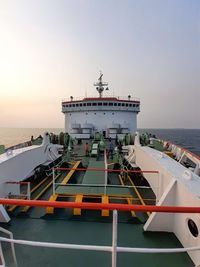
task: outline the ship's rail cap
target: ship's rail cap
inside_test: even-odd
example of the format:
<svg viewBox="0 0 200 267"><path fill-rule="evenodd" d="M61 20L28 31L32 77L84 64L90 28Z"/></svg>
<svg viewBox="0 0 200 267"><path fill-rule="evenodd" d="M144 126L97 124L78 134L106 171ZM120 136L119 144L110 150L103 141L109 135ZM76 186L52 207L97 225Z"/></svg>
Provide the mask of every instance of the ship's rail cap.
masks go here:
<svg viewBox="0 0 200 267"><path fill-rule="evenodd" d="M117 96L110 97L112 96L104 97L99 98L101 97L92 96L88 96L86 97L73 97L73 99L71 99L71 97L64 99L62 99L62 103L67 103L65 102L70 103L76 102L91 101L118 101L135 102L140 102L140 99L135 97L131 98L126 97L122 96L119 96L115 97Z"/></svg>

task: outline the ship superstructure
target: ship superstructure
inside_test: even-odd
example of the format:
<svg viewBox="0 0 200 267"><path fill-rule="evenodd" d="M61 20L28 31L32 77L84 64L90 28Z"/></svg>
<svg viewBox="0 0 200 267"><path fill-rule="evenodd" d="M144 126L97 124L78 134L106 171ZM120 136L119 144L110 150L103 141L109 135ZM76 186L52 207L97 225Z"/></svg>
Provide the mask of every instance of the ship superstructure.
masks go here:
<svg viewBox="0 0 200 267"><path fill-rule="evenodd" d="M98 80L94 85L99 94L99 97L89 97L78 100L74 100L73 97L70 97L70 101L62 101L62 111L65 115L65 132L69 133L70 135L79 139L85 139L93 137L95 132L100 132L106 138L116 138L116 136L121 137L128 133L132 133L136 131L137 127L137 115L140 111L140 100L132 100L130 94L126 99L122 99L118 97L103 97L103 92L108 83L103 82L102 79L103 74L101 74Z"/></svg>

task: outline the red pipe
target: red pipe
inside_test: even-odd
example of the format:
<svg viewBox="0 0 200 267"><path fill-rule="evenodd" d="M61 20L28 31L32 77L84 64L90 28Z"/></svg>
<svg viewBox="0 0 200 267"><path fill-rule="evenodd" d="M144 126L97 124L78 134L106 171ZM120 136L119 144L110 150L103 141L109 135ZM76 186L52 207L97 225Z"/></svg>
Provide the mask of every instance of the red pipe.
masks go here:
<svg viewBox="0 0 200 267"><path fill-rule="evenodd" d="M86 171L101 171L116 172L122 172L137 173L160 173L157 171L142 171L126 170L121 170L105 169L93 169L77 168L54 168L54 170L71 170Z"/></svg>
<svg viewBox="0 0 200 267"><path fill-rule="evenodd" d="M184 207L164 206L157 206L143 205L145 206L139 205L118 204L114 204L108 203L109 204L97 203L91 203L83 202L85 203L71 202L64 202L48 201L28 200L10 199L6 199L0 198L0 204L12 205L23 206L47 207L62 208L79 208L84 209L101 210L105 209L110 210L129 211L134 210L134 211L153 212L157 212L178 213L200 213L200 207Z"/></svg>

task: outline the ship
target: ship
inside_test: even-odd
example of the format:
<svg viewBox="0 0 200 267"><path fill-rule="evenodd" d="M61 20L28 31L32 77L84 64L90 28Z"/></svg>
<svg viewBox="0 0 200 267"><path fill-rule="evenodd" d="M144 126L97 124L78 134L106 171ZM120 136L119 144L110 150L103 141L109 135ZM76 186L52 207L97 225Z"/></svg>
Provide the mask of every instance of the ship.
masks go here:
<svg viewBox="0 0 200 267"><path fill-rule="evenodd" d="M72 96L62 101L62 109L65 119L65 130L58 135L52 133L44 132L43 136L6 149L1 145L0 150L0 262L1 266L108 266L116 267L125 266L200 266L200 157L177 145L148 133L139 134L137 130L137 115L140 111L140 100L129 95L125 97L103 97L104 90L109 90L108 83L103 81L103 76L101 72L98 80L94 85L98 95L94 97L85 97L77 99Z"/></svg>

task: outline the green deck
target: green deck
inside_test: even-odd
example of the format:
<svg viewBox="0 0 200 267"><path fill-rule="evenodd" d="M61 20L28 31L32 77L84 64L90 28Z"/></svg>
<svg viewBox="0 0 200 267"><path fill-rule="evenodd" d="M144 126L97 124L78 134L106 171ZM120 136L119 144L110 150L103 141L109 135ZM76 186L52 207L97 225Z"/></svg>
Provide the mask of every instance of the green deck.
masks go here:
<svg viewBox="0 0 200 267"><path fill-rule="evenodd" d="M83 184L104 184L105 180L105 172L101 171L86 171L85 175L83 179ZM88 169L105 169L105 166L104 161L98 161L94 158L91 158L89 162Z"/></svg>
<svg viewBox="0 0 200 267"><path fill-rule="evenodd" d="M95 194L102 195L104 194L104 186L84 186L66 185L64 186L58 186L56 190L56 193L59 194L92 194L97 195ZM109 195L131 195L131 191L129 188L125 188L121 187L122 188L114 187L107 187L106 190L106 194Z"/></svg>

